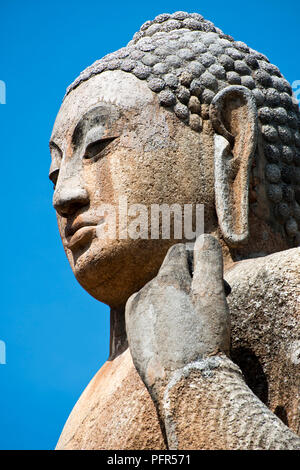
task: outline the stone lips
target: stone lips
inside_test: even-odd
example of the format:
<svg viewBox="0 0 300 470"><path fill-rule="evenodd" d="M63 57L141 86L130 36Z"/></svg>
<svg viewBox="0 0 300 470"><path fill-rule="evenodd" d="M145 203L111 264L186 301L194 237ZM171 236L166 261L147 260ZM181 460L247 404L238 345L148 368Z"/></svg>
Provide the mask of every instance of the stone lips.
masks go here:
<svg viewBox="0 0 300 470"><path fill-rule="evenodd" d="M272 218L277 226L288 238L291 244L298 245L300 241L300 189L300 136L299 129L300 117L298 104L292 99L292 88L276 66L271 64L266 56L225 34L200 15L195 13L176 12L157 16L153 21L147 21L134 36L127 46L102 58L82 72L68 89L67 93L92 76L107 70L121 70L132 73L138 78L146 81L150 89L157 94L161 105L170 108L176 115L196 132L200 132L202 119L208 119L208 107L218 91L229 85L242 85L250 89L256 100L265 157L267 161L265 167L266 192L271 208ZM257 178L253 177L255 192L255 182Z"/></svg>

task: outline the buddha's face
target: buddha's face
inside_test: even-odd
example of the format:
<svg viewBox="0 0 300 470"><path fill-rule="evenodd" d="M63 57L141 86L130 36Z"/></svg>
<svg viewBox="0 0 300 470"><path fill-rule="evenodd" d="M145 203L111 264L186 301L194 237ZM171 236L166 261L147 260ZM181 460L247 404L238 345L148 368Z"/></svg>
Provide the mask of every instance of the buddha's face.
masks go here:
<svg viewBox="0 0 300 470"><path fill-rule="evenodd" d="M183 123L171 112L161 107L155 94L149 90L148 85L130 74L118 70L97 75L84 82L66 97L57 116L50 143L52 159L50 177L55 184L53 204L57 213L58 225L65 250L73 271L80 284L93 296L113 307L120 307L131 294L139 289L156 274L170 244L181 240L167 239L125 239L119 236L119 219L117 214L116 225L117 229L115 238L99 238L99 226L105 223L107 215L103 210L103 203L118 206L120 200L127 201L128 205L139 203L148 207L152 204L173 204L204 203L207 214L214 211L212 160L213 136L208 132L196 133Z"/></svg>

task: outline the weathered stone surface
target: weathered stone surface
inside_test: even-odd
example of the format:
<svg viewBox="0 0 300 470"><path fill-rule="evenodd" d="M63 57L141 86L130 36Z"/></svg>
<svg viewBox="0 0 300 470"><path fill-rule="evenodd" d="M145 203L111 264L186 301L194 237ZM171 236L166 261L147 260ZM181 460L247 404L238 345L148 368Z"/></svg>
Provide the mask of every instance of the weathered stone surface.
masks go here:
<svg viewBox="0 0 300 470"><path fill-rule="evenodd" d="M299 420L299 408L300 320L300 252L298 248L265 257L246 260L235 264L225 272L225 279L231 284L232 292L227 298L231 314L231 357L240 367L248 385L255 394L265 404L287 425L296 433L300 435ZM164 443L155 411L149 394L134 368L128 349L125 353L103 366L89 385L74 408L60 438L57 448L77 449L92 448L108 449L121 448L141 448L164 449ZM212 442L210 435L202 430L198 435L198 441L190 441L189 448L228 448L228 437L223 432L218 442ZM216 385L211 382L206 391L205 406L201 407L206 429L217 429L214 420L220 419L210 413L210 408L215 410L216 403L212 404L212 391ZM194 398L186 404L183 391L179 395L183 411L186 407L193 407L196 402ZM190 427L185 424L187 435L191 435ZM193 426L199 425L194 419ZM146 427L141 423L147 423Z"/></svg>
<svg viewBox="0 0 300 470"><path fill-rule="evenodd" d="M112 361L106 362L92 380L81 396L72 411L66 423L56 448L61 449L77 450L84 449L88 450L105 449L166 449L157 417L156 410L148 392L141 380L132 362L130 353L128 348L125 352Z"/></svg>
<svg viewBox="0 0 300 470"><path fill-rule="evenodd" d="M111 306L111 358L97 374L76 405L63 431L57 448L112 448L117 449L162 448L166 446L159 428L166 426L167 415L160 414L159 423L153 404L160 410L164 397L151 398L133 366L127 346L124 316L125 305L130 295L138 291L141 297L157 274L168 250L178 239L133 239L117 236L103 240L98 237L97 230L106 220L102 212L103 204L117 204L120 199L149 208L151 204L205 204L205 232L214 235L222 244L226 277L233 290L228 298L232 319L232 358L240 367L255 396L246 387L242 379L237 387L254 407L247 411L238 394L231 395L230 383L240 381L237 366L225 358L205 359L206 365L192 367L197 340L182 344L171 328L165 334L176 355L184 348L189 361L178 366L184 375L174 381L172 415L181 430L179 439L170 438L169 446L193 448L281 448L294 447L294 438L265 407L263 402L294 431L299 433L299 276L299 250L286 250L300 243L300 228L299 109L293 102L291 86L265 56L234 40L199 15L178 12L174 15L161 15L143 26L126 48L108 55L85 70L69 89L56 119L50 143L52 158L50 177L55 186L53 202L64 247L75 276L84 288L97 299ZM275 435L267 430L268 439L262 438L260 423L265 420L275 429ZM182 306L178 298L174 305L174 328ZM152 368L152 377L155 384L157 367L162 350L157 350L157 359ZM206 334L203 343L209 349L217 335ZM131 345L143 337L131 326ZM261 413L260 418L249 427L249 417ZM186 427L186 414L191 413L192 430ZM240 425L251 438L238 437ZM203 395L203 405L200 411L195 398ZM210 382L200 373L207 365ZM209 315L203 331L210 327L213 315ZM209 376L211 365L221 373ZM216 276L211 275L211 287L216 286ZM215 411L223 408L225 413L220 417ZM218 428L218 415L222 422L225 428ZM191 328L194 335L200 334L197 328ZM144 348L135 357L142 359ZM118 218L117 231L123 225ZM239 416L236 411L239 407L244 410ZM164 305L166 313L172 303Z"/></svg>
<svg viewBox="0 0 300 470"><path fill-rule="evenodd" d="M243 370L247 383L257 396L295 432L300 434L300 379L299 375L300 355L300 249L296 248L268 256L246 260L237 263L225 273L225 278L232 287L232 292L227 298L231 314L232 336L232 350L231 357Z"/></svg>
<svg viewBox="0 0 300 470"><path fill-rule="evenodd" d="M157 276L136 294L130 297L126 305L126 330L131 353L136 367L158 409L159 417L165 428L169 448L208 449L300 449L300 439L285 426L248 388L239 369L226 355L229 351L230 325L229 312L225 297L221 248L215 238L206 234L197 239L193 254L193 273L190 267L189 256L184 245L179 244L170 248ZM262 264L265 270L274 268L277 259L269 261L267 256ZM296 379L296 401L290 406L297 411L299 402L299 380ZM282 333L287 325L278 323L276 330ZM186 432L187 419L190 415L192 420ZM295 362L295 353L293 349L291 361ZM277 348L279 342L275 337ZM255 269L250 272L255 275Z"/></svg>
<svg viewBox="0 0 300 470"><path fill-rule="evenodd" d="M225 356L219 355L191 363L181 370L175 372L170 381L165 394L165 420L171 429L168 439L170 449L237 450L297 450L300 446L300 439L293 433L266 407L257 398L246 385L238 367ZM189 426L187 426L187 416L189 416Z"/></svg>
<svg viewBox="0 0 300 470"><path fill-rule="evenodd" d="M189 111L177 103L186 103L188 99L189 87L192 94L195 87L191 83L194 78L201 84L201 98L203 103L210 104L216 94L229 85L241 85L247 88L256 99L259 119L262 124L262 135L266 144L272 144L281 153L281 146L286 145L290 155L289 159L282 158L293 172L293 158L296 154L295 146L298 137L292 129L298 129L299 105L291 112L287 123L287 112L293 107L291 87L281 74L277 67L270 63L265 56L249 48L243 42L226 39L222 31L218 30L209 22L203 19L196 19L190 14L185 18L157 20L147 22L126 48L121 48L121 54L114 53L108 55L84 71L69 88L69 92L97 73L118 68L134 74L141 80L148 79L150 89L160 94L160 102L165 106L173 108L178 117L191 125L194 131L200 132L201 128L194 125L194 119L189 120ZM166 81L167 88L163 90L153 79L165 79L165 74L177 77L190 77L181 83L187 88L183 94L182 87L174 87L174 80L170 84ZM297 244L297 231L286 230L287 238ZM272 207L273 217L277 218L276 202L270 197L270 203ZM285 169L280 178L288 184L292 184L290 180L287 181ZM155 35L151 29L155 25ZM288 227L283 224L283 230ZM278 221L282 224L279 216Z"/></svg>

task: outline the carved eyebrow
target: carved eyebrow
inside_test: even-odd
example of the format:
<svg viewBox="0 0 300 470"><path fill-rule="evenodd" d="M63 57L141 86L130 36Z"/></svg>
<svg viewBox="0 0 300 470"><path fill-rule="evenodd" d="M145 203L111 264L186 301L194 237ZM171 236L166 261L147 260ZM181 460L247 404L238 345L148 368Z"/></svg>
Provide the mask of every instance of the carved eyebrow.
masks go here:
<svg viewBox="0 0 300 470"><path fill-rule="evenodd" d="M106 127L107 123L109 125L113 116L112 115L112 109L105 104L97 106L89 111L83 115L77 124L73 132L72 139L72 144L77 145L81 144L84 138L87 131L92 128L97 126L101 126Z"/></svg>

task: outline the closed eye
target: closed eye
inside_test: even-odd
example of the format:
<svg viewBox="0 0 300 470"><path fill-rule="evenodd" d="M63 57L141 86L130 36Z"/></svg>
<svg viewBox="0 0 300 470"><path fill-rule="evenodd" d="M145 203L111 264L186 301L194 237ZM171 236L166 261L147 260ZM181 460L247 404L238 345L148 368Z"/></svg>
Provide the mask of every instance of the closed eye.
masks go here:
<svg viewBox="0 0 300 470"><path fill-rule="evenodd" d="M83 159L90 159L98 156L109 144L117 138L117 136L113 136L115 137L107 137L91 143L87 146L85 152L83 156Z"/></svg>

